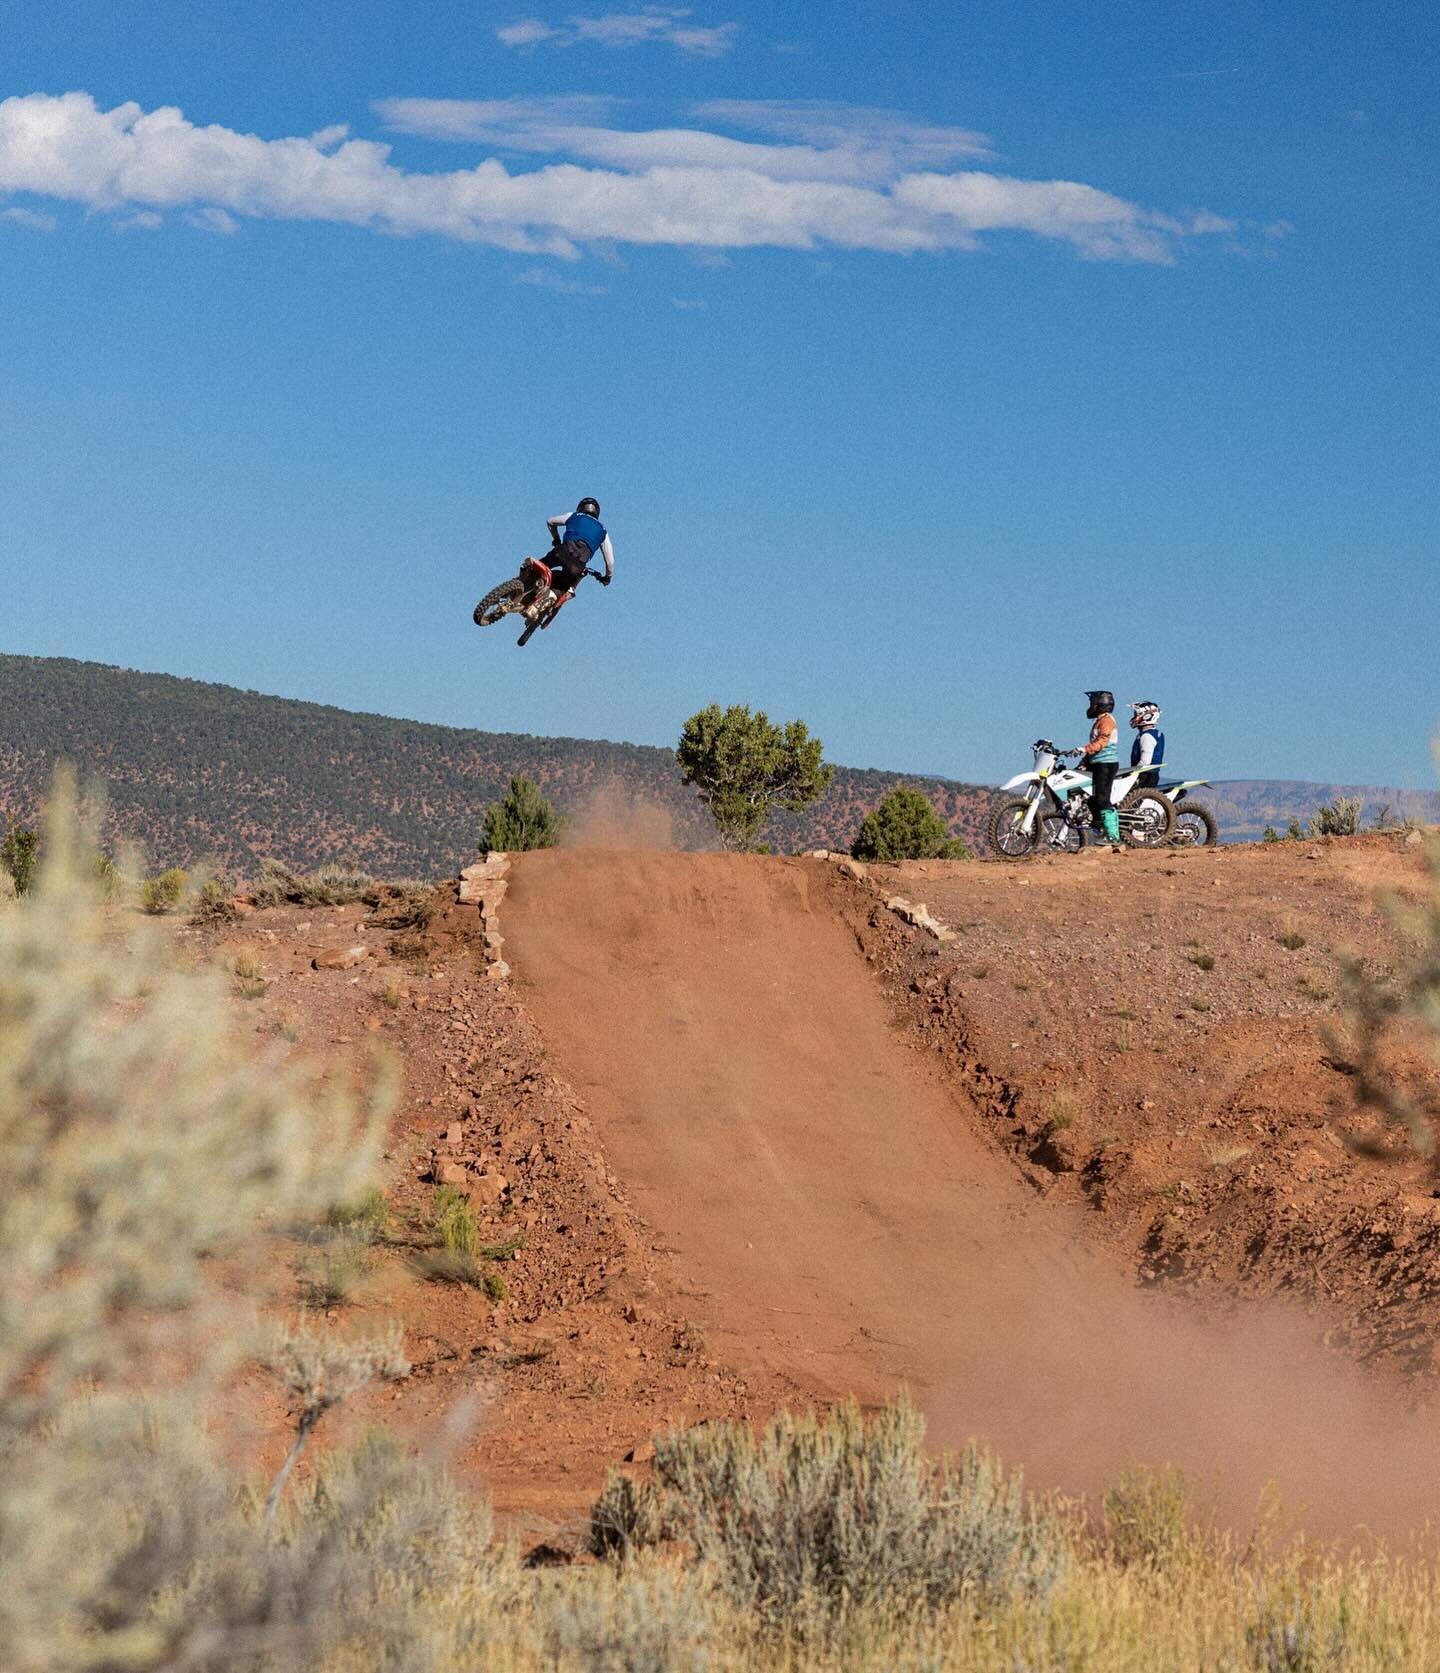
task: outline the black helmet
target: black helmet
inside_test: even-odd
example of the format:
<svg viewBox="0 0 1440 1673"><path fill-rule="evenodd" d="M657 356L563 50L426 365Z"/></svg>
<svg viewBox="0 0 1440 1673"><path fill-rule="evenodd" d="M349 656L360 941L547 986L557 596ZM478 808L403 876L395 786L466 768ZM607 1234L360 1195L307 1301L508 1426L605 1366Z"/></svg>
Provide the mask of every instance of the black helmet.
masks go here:
<svg viewBox="0 0 1440 1673"><path fill-rule="evenodd" d="M1085 717L1093 720L1103 713L1112 713L1115 706L1114 694L1107 690L1094 690L1085 692L1089 702Z"/></svg>
<svg viewBox="0 0 1440 1673"><path fill-rule="evenodd" d="M576 511L580 514L585 514L598 519L600 514L600 508L597 500L588 497L583 499L577 504Z"/></svg>

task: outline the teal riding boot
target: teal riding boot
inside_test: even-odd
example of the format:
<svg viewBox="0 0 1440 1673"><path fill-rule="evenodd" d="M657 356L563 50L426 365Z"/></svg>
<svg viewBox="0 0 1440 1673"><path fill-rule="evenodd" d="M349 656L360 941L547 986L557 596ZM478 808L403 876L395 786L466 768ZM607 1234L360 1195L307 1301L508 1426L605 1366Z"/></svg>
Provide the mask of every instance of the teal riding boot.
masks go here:
<svg viewBox="0 0 1440 1673"><path fill-rule="evenodd" d="M1101 810L1101 821L1105 839L1113 844L1118 844L1120 840L1120 830L1118 812L1113 806L1107 806Z"/></svg>

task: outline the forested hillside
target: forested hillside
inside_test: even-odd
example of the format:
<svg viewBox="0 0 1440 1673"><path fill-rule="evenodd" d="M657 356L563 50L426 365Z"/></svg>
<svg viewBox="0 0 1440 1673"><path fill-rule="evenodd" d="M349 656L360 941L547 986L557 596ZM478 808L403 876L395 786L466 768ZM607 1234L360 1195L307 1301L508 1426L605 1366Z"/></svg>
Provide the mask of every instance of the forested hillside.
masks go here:
<svg viewBox="0 0 1440 1673"><path fill-rule="evenodd" d="M62 659L0 656L0 814L34 819L58 759L74 761L86 779L103 781L108 799L107 837L142 841L154 864L191 864L205 858L242 873L267 854L304 867L342 858L384 875L443 875L474 852L484 808L516 773L536 779L564 813L602 826L635 807L647 809L646 832L666 827L676 847L707 847L713 840L706 810L682 783L672 752L655 747L455 729L356 713L209 684ZM933 799L956 832L977 843L990 793L976 786L842 768L825 800L804 816L778 815L766 835L779 849L849 845L864 816L896 782L915 782Z"/></svg>

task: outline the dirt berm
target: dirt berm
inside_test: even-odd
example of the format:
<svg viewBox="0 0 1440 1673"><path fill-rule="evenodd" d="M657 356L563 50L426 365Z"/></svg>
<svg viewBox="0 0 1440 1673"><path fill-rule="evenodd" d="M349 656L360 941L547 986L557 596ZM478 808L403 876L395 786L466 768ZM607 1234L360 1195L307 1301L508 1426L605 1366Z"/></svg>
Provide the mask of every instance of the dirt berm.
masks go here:
<svg viewBox="0 0 1440 1673"><path fill-rule="evenodd" d="M670 1252L692 1312L719 1360L784 1376L799 1397L875 1399L908 1382L946 1444L976 1434L1027 1465L1033 1484L1087 1490L1132 1462L1174 1461L1215 1486L1226 1509L1243 1516L1272 1477L1290 1507L1310 1506L1309 1525L1412 1525L1429 1513L1440 1445L1375 1382L1317 1352L1301 1316L1246 1308L1224 1327L1200 1323L1180 1302L1141 1292L1082 1236L1072 1211L1037 1197L985 1134L966 1085L902 1035L856 937L873 897L825 863L749 857L563 851L525 856L515 869L505 924L520 994L542 1025L556 1063L573 1082L656 1245Z"/></svg>

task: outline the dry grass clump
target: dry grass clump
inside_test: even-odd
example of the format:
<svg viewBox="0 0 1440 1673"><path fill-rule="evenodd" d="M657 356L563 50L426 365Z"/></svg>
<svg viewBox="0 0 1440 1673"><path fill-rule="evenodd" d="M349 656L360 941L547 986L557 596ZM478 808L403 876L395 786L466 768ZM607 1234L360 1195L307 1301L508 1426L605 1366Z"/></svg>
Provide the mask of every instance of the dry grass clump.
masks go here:
<svg viewBox="0 0 1440 1673"><path fill-rule="evenodd" d="M218 878L209 878L204 881L196 894L190 922L198 927L231 923L239 918L240 912L235 900L235 892L228 883Z"/></svg>
<svg viewBox="0 0 1440 1673"><path fill-rule="evenodd" d="M440 906L440 898L433 886L416 880L403 879L397 881L373 884L363 896L376 923L381 926L397 930L412 929L423 930L429 926Z"/></svg>

